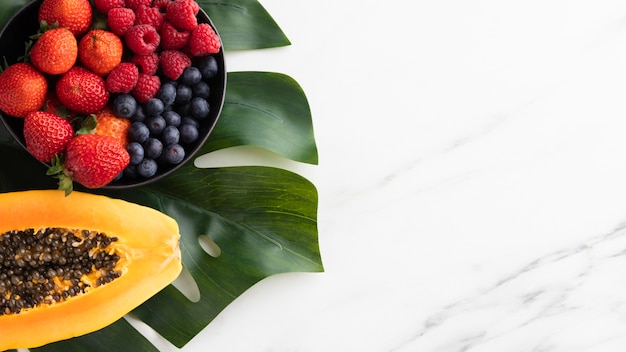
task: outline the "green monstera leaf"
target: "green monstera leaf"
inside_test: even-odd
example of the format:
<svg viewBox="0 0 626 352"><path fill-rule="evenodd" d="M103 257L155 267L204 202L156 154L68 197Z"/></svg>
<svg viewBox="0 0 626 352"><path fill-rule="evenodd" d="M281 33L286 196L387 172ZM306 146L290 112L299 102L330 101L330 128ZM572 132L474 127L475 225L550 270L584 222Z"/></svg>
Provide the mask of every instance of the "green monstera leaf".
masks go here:
<svg viewBox="0 0 626 352"><path fill-rule="evenodd" d="M222 310L254 284L271 275L288 272L323 272L317 234L317 189L306 178L289 171L272 167L250 166L211 168L199 168L190 162L171 176L155 184L125 191L97 191L100 193L153 207L175 218L181 227L183 262L191 293L182 285L171 285L132 312L129 317L142 321L176 346L182 347L211 322ZM287 75L269 72L229 72L225 105L213 133L198 155L238 146L259 147L298 162L317 164L318 158L310 110L305 94L299 85ZM198 0L218 29L227 50L245 50L290 45L289 40L257 0ZM107 352L114 350L157 351L155 346L124 318L108 327L87 335L33 349L46 352L67 351ZM0 153L8 160L0 173L0 192L56 188L55 180L45 175L45 167L35 160L16 144L4 126L0 125ZM28 1L24 0L3 0L0 4L0 25Z"/></svg>
<svg viewBox="0 0 626 352"><path fill-rule="evenodd" d="M223 41L226 50L245 49L256 49L285 46L291 43L273 19L258 1L254 0L197 0L201 6L208 14L217 28Z"/></svg>

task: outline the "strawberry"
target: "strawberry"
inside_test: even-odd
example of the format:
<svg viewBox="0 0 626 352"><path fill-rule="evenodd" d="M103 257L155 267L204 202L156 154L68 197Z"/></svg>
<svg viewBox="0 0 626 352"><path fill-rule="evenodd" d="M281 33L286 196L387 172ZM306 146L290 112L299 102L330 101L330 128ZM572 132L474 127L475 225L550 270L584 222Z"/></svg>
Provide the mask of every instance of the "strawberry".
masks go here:
<svg viewBox="0 0 626 352"><path fill-rule="evenodd" d="M131 124L130 120L126 118L121 118L116 116L110 108L106 108L95 114L97 124L93 134L100 135L108 135L117 138L125 147L128 143L128 138L127 134Z"/></svg>
<svg viewBox="0 0 626 352"><path fill-rule="evenodd" d="M58 99L53 91L48 91L43 105L41 110L46 112L53 113L62 117L66 117L67 113L66 109Z"/></svg>
<svg viewBox="0 0 626 352"><path fill-rule="evenodd" d="M78 113L87 114L94 113L102 109L107 103L109 98L109 94L106 89L104 79L96 74L80 66L74 66L67 72L60 77L56 84L56 94L61 103L71 110Z"/></svg>
<svg viewBox="0 0 626 352"><path fill-rule="evenodd" d="M45 100L48 88L48 84L44 75L38 71L31 64L23 63L17 63L10 66L0 74L0 86L2 90L2 94L0 94L0 110L9 115L17 117L25 117L29 112L39 110L42 106Z"/></svg>
<svg viewBox="0 0 626 352"><path fill-rule="evenodd" d="M77 37L85 33L90 27L92 23L93 10L89 0L43 0L39 8L38 17L38 22L45 21L51 26L57 21L59 27L66 27Z"/></svg>
<svg viewBox="0 0 626 352"><path fill-rule="evenodd" d="M130 160L129 154L117 138L109 136L92 134L84 134L73 138L67 146L64 164L65 169L64 175L88 188L99 188L108 184L126 168Z"/></svg>
<svg viewBox="0 0 626 352"><path fill-rule="evenodd" d="M55 155L62 153L74 134L73 128L69 122L56 114L42 111L33 111L26 115L24 119L24 127L23 131L27 150L38 160L43 162L50 163Z"/></svg>
<svg viewBox="0 0 626 352"><path fill-rule="evenodd" d="M109 74L115 67L121 63L123 51L123 45L122 41L117 35L112 32L99 29L93 29L83 36L78 44L79 58L81 63L87 68L98 75L103 77Z"/></svg>
<svg viewBox="0 0 626 352"><path fill-rule="evenodd" d="M56 28L45 31L37 40L31 49L30 58L33 65L42 72L54 75L65 73L75 64L78 52L77 40L70 30L66 28Z"/></svg>

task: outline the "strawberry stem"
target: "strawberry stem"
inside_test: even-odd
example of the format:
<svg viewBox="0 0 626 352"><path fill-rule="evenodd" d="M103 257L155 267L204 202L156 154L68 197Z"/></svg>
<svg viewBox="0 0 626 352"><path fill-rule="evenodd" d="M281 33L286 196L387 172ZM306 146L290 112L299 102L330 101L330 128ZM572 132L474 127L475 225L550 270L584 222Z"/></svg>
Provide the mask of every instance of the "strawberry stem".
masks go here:
<svg viewBox="0 0 626 352"><path fill-rule="evenodd" d="M65 191L65 196L68 196L73 190L73 182L70 171L65 168L63 161L63 158L57 154L53 159L51 165L48 169L45 175L51 176L58 179L58 189Z"/></svg>

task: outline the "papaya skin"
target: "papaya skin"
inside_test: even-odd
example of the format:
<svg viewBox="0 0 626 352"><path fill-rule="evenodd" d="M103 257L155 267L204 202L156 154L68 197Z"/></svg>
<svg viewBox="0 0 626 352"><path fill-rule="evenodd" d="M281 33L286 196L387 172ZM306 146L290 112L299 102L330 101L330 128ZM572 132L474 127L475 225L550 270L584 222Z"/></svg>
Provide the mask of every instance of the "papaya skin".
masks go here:
<svg viewBox="0 0 626 352"><path fill-rule="evenodd" d="M47 228L55 227L92 230L118 237L118 241L111 244L121 257L116 267L122 272L120 277L105 285L90 288L87 292L71 297L64 301L23 310L19 314L0 315L0 351L10 349L39 347L52 342L63 340L93 332L109 325L116 321L174 281L182 269L179 242L180 238L178 225L174 219L153 209L117 199L74 191L67 198L62 190L47 190L0 193L0 234L12 230Z"/></svg>

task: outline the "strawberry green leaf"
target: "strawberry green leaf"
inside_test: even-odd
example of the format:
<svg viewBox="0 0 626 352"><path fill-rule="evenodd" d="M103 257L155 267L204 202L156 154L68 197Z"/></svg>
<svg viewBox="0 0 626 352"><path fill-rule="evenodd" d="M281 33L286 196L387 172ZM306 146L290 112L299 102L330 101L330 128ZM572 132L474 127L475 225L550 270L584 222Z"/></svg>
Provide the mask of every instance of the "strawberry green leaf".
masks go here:
<svg viewBox="0 0 626 352"><path fill-rule="evenodd" d="M285 46L290 45L290 42L278 25L261 4L255 0L196 0L207 13L216 27L219 33L226 50L256 49Z"/></svg>
<svg viewBox="0 0 626 352"><path fill-rule="evenodd" d="M229 147L244 145L252 145L268 149L293 160L317 165L318 159L317 149L315 144L311 113L307 99L302 89L295 80L284 74L265 72L230 72L227 78L228 82L225 103L217 124L210 138L205 144L201 152L205 153Z"/></svg>

